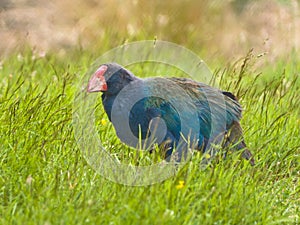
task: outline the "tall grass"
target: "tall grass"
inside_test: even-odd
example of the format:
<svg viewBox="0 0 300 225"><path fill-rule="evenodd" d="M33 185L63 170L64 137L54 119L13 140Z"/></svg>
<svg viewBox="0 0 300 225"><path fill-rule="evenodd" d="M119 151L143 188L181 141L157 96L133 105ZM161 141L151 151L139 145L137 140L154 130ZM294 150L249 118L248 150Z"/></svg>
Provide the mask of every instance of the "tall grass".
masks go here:
<svg viewBox="0 0 300 225"><path fill-rule="evenodd" d="M216 70L216 81L223 88L237 94L244 108L242 123L245 131L245 139L254 155L256 162L254 168L234 154L204 170L199 169L199 158L195 157L176 176L161 183L143 187L131 187L113 183L100 176L88 165L76 143L73 132L72 121L72 107L75 89L74 84L76 79L85 72L93 57L89 52L79 52L61 61L54 53L41 57L30 50L20 55L13 55L2 62L0 73L1 82L0 95L0 141L1 145L0 158L0 224L299 224L300 186L300 156L299 127L300 123L299 70L291 63L286 65L278 63L276 70L254 71L252 63L259 60L251 53L239 62ZM100 107L97 112L97 123L106 147L116 145L118 140L112 127L107 121L101 123L102 118L106 119ZM129 159L131 150L123 151L123 160Z"/></svg>

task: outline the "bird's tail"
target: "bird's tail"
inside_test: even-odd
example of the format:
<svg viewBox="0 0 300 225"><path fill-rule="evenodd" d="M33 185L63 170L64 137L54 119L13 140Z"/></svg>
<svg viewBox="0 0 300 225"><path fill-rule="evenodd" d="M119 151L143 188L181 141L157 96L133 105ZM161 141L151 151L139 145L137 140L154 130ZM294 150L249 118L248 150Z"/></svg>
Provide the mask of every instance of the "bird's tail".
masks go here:
<svg viewBox="0 0 300 225"><path fill-rule="evenodd" d="M249 161L252 166L255 165L255 162L252 154L247 147L243 138L243 134L242 129L239 123L237 122L233 122L233 123L228 133L227 133L225 145L227 146L229 145L233 145L236 150L238 150L243 151L241 155L241 156Z"/></svg>

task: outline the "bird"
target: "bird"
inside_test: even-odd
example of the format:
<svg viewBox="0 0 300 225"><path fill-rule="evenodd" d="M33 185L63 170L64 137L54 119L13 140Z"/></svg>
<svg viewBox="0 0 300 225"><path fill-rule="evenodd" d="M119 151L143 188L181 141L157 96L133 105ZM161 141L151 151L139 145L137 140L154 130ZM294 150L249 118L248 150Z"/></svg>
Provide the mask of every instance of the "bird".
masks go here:
<svg viewBox="0 0 300 225"><path fill-rule="evenodd" d="M241 156L249 161L251 165L255 164L253 156L247 147L244 140L240 120L242 116L242 108L235 95L230 92L221 90L203 83L198 82L189 78L169 77L157 77L141 78L136 76L129 70L114 62L101 64L89 79L87 86L87 93L102 92L102 103L109 120L113 125L120 140L129 146L136 147L140 140L144 141L146 147L151 152L154 144L157 144L164 154L164 159L170 160L173 154L177 153L177 160L181 160L185 155L188 148L215 155L217 150L215 147L217 143L223 148L230 146L237 151L241 151Z"/></svg>

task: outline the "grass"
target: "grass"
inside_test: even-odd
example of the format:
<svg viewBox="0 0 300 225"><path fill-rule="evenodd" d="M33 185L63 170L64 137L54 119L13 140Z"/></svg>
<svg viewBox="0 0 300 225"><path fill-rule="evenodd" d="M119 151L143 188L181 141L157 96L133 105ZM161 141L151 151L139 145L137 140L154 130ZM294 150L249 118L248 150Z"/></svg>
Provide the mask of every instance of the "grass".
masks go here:
<svg viewBox="0 0 300 225"><path fill-rule="evenodd" d="M300 202L300 143L299 139L300 111L300 92L299 68L291 61L288 65L278 62L276 67L267 68L258 72L254 71L252 63L258 60L252 53L237 63L218 70L215 81L222 87L237 94L245 110L242 122L245 133L245 139L257 159L254 168L234 154L204 170L199 169L200 160L197 156L175 176L163 182L148 186L134 187L113 183L98 175L87 163L75 140L72 122L72 114L76 80L86 71L95 56L87 52L79 52L73 55L73 59L67 57L63 60L52 53L40 58L34 51L28 51L21 55L12 55L3 61L0 72L1 83L0 90L0 141L1 145L0 158L0 224L160 224L300 224ZM106 146L121 145L100 106L97 112L98 131ZM129 149L123 151L124 160L128 159L133 152Z"/></svg>

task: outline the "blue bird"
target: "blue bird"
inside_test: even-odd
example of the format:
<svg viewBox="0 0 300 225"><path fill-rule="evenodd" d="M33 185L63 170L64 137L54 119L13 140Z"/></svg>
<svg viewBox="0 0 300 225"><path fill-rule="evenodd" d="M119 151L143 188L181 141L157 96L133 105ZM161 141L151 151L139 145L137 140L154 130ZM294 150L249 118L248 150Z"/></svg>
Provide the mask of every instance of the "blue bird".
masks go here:
<svg viewBox="0 0 300 225"><path fill-rule="evenodd" d="M115 63L107 63L100 66L90 79L87 88L87 92L102 92L102 101L105 111L113 125L120 140L130 146L136 147L140 139L144 140L145 147L151 149L152 144L158 144L160 148L165 153L165 159L169 159L173 154L175 149L180 160L185 152L184 148L190 148L215 154L215 144L218 144L224 148L231 145L233 149L242 151L242 157L250 161L251 165L254 165L254 160L251 153L247 148L243 138L243 133L239 122L241 118L242 109L237 99L232 93L220 90L199 82L185 78L165 78L157 77L141 79L137 77L130 71Z"/></svg>

